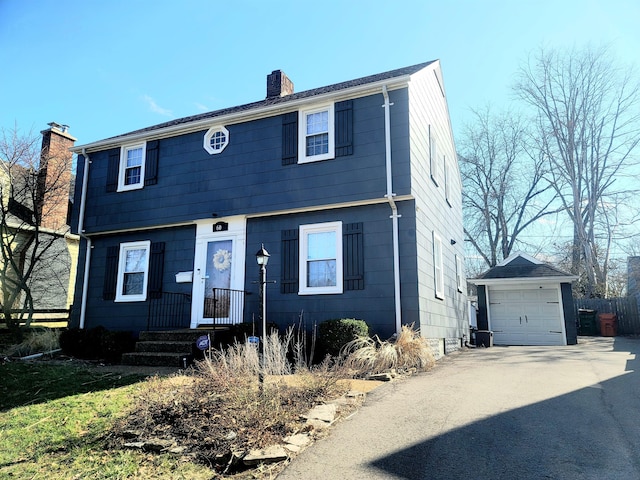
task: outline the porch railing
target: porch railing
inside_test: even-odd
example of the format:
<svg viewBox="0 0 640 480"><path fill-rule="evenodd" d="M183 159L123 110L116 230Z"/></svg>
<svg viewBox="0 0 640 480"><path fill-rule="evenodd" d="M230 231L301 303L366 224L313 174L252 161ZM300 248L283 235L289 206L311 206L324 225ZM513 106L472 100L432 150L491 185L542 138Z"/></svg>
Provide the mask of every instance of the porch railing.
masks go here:
<svg viewBox="0 0 640 480"><path fill-rule="evenodd" d="M163 330L183 328L189 328L191 321L191 295L186 293L162 292L161 297L150 299L148 313L147 330Z"/></svg>
<svg viewBox="0 0 640 480"><path fill-rule="evenodd" d="M243 322L244 300L245 294L250 294L242 290L237 290L218 288L213 288L211 297L204 298L204 317L213 319L213 325L226 325L239 323Z"/></svg>

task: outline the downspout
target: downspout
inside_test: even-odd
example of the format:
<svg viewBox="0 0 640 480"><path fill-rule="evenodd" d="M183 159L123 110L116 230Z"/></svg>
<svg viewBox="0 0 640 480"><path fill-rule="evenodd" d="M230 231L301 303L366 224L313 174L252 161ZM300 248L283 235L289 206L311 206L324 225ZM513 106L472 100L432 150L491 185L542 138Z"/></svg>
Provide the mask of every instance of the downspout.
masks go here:
<svg viewBox="0 0 640 480"><path fill-rule="evenodd" d="M87 153L85 148L82 149L82 154L85 160L82 185L81 198L78 226L78 235L86 240L86 250L83 280L81 306L79 328L84 329L85 325L86 311L88 290L89 274L91 260L92 240L84 234L84 222L86 203L86 198L88 187L88 182L89 168L91 161Z"/></svg>
<svg viewBox="0 0 640 480"><path fill-rule="evenodd" d="M386 84L382 86L382 92L385 102L383 106L385 110L384 114L385 128L385 155L387 192L385 196L389 203L391 210L393 246L394 295L395 307L395 321L396 333L400 334L402 326L400 286L399 236L399 228L398 219L402 216L398 212L394 199L395 193L393 193L392 174L391 136L390 125L390 107L394 103L390 103Z"/></svg>

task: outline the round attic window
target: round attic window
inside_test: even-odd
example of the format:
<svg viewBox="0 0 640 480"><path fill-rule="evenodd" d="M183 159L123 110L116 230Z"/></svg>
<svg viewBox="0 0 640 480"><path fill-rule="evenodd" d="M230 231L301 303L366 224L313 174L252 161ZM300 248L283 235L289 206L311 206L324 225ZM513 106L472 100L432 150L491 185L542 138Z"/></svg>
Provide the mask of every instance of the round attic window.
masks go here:
<svg viewBox="0 0 640 480"><path fill-rule="evenodd" d="M223 127L219 126L210 128L206 133L204 137L204 141L203 145L205 150L211 154L217 154L222 152L227 145L229 140L229 133L227 129Z"/></svg>

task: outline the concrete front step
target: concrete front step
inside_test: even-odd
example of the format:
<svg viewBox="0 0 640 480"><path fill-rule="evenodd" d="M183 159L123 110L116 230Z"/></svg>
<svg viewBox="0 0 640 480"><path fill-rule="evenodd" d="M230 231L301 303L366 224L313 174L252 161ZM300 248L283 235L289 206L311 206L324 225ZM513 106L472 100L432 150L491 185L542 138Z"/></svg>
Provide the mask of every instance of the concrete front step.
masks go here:
<svg viewBox="0 0 640 480"><path fill-rule="evenodd" d="M209 334L213 337L216 332L220 332L223 330L203 329L192 329L188 330L153 331L141 331L139 335L139 342L155 341L160 342L160 341L177 342L195 342L200 336Z"/></svg>
<svg viewBox="0 0 640 480"><path fill-rule="evenodd" d="M203 335L210 335L213 344L215 341L215 336L229 327L223 327L215 330L211 329L200 329L157 331L141 331L136 345L135 352L127 353L122 356L122 363L128 365L166 366L186 368L200 352L195 345L196 340Z"/></svg>
<svg viewBox="0 0 640 480"><path fill-rule="evenodd" d="M142 353L140 352L173 353L192 353L193 351L194 342L170 341L146 341L140 342L140 341L136 343L135 352Z"/></svg>
<svg viewBox="0 0 640 480"><path fill-rule="evenodd" d="M189 354L170 352L134 352L122 354L122 363L126 365L149 366L163 366L185 368L189 366L193 361L193 356Z"/></svg>

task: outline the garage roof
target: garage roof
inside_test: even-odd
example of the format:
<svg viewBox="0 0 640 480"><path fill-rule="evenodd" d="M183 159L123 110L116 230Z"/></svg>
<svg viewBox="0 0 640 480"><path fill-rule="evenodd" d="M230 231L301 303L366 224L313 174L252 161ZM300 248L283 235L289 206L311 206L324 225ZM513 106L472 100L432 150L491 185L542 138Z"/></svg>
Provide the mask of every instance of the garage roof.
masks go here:
<svg viewBox="0 0 640 480"><path fill-rule="evenodd" d="M524 253L518 252L510 256L502 262L488 270L474 279L469 279L470 283L479 284L495 283L493 281L509 279L528 280L544 280L562 283L576 280L577 276L573 275L544 262L538 260Z"/></svg>

